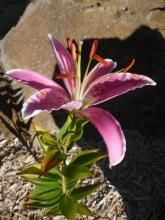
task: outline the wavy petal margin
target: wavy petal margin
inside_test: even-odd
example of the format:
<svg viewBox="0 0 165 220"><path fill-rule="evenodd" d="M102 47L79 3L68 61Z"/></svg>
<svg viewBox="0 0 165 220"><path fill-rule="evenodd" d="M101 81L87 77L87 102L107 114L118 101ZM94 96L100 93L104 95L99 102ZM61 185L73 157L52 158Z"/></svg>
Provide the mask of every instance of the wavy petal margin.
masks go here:
<svg viewBox="0 0 165 220"><path fill-rule="evenodd" d="M91 107L86 110L85 109L84 115L96 128L99 132L103 138L107 147L109 157L110 165L110 166L114 166L120 163L123 159L125 155L126 149L126 143L125 138L120 125L116 119L108 112L102 109L93 107Z"/></svg>
<svg viewBox="0 0 165 220"><path fill-rule="evenodd" d="M52 46L58 65L59 68L61 73L66 74L71 74L73 76L75 73L76 75L76 67L73 59L71 55L67 49L56 39L50 34L48 34L48 38ZM76 79L74 78L72 79L64 79L64 82L67 89L70 95L72 94L72 91L75 86Z"/></svg>
<svg viewBox="0 0 165 220"><path fill-rule="evenodd" d="M13 69L11 70L6 72L7 75L17 80L18 81L28 85L38 90L44 89L47 88L59 88L63 90L65 90L62 87L52 80L44 76L39 73L33 71L22 69Z"/></svg>
<svg viewBox="0 0 165 220"><path fill-rule="evenodd" d="M32 95L24 104L22 110L22 116L25 121L38 114L41 112L46 111L50 112L53 110L57 110L61 109L63 105L66 105L69 101L70 103L69 97L62 93L57 89L52 89L48 88L39 91Z"/></svg>
<svg viewBox="0 0 165 220"><path fill-rule="evenodd" d="M152 79L146 76L128 73L111 73L113 74L108 74L97 79L97 80L90 84L89 88L85 91L84 95L84 99L92 99L96 101L92 104L98 104L127 92L134 89L149 85L155 86L156 84Z"/></svg>

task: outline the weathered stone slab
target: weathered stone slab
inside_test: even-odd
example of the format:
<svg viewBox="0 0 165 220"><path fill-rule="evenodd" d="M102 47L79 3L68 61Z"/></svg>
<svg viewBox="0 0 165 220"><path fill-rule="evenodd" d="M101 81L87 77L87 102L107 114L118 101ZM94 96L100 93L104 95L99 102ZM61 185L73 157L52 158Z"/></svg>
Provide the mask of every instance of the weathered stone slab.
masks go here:
<svg viewBox="0 0 165 220"><path fill-rule="evenodd" d="M67 36L75 38L76 40L94 38L112 38L117 37L121 39L124 39L131 35L134 31L142 25L146 25L153 29L158 29L164 37L165 35L164 23L165 17L163 9L164 7L164 0L157 0L159 1L152 0L148 1L144 0L130 0L126 1L118 0L104 0L100 1L92 0L36 0L29 4L24 14L16 26L11 29L1 42L0 46L1 56L0 58L2 67L4 71L15 68L22 68L31 69L52 78L54 69L55 61L52 50L47 38L47 33L51 33L64 43ZM34 90L24 85L24 90L26 98L33 93ZM40 114L39 119L42 120ZM50 128L52 125L48 124Z"/></svg>
<svg viewBox="0 0 165 220"><path fill-rule="evenodd" d="M164 1L162 0L156 1L152 0L148 2L143 0L135 1L107 0L99 1L93 0L89 1L63 0L36 0L29 5L16 27L12 28L2 41L1 44L1 60L4 71L14 68L21 67L35 70L51 77L54 69L54 63L55 63L51 48L47 39L47 33L51 33L63 42L65 42L66 37L70 36L76 39L89 38L106 38L113 37L126 38L141 25L148 25L152 28L160 27L160 30L164 35L164 31L161 28L164 24L164 14L162 9Z"/></svg>

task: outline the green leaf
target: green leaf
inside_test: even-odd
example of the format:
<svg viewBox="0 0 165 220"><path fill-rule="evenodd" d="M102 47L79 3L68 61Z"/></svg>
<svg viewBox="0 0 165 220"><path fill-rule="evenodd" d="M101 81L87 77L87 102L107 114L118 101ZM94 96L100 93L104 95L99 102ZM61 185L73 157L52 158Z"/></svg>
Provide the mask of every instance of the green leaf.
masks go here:
<svg viewBox="0 0 165 220"><path fill-rule="evenodd" d="M56 204L49 207L45 208L44 207L43 214L45 216L55 216L61 214L60 207L59 209L59 204Z"/></svg>
<svg viewBox="0 0 165 220"><path fill-rule="evenodd" d="M84 215L94 217L93 213L91 211L86 205L80 204L76 204L76 212L81 215Z"/></svg>
<svg viewBox="0 0 165 220"><path fill-rule="evenodd" d="M32 207L40 208L43 207L48 207L56 204L59 203L59 202L63 195L63 193L60 187L60 186L57 188L46 189L42 187L37 187L30 193L28 197L28 201L24 204L31 206Z"/></svg>
<svg viewBox="0 0 165 220"><path fill-rule="evenodd" d="M76 118L75 116L70 114L67 119L66 123L64 125L60 130L59 134L58 134L61 144L66 145L68 148L69 149L74 145L72 144L79 140L82 136L83 132L83 129L84 125L88 122L85 120L80 118Z"/></svg>
<svg viewBox="0 0 165 220"><path fill-rule="evenodd" d="M98 160L103 159L101 158L107 157L107 154L101 152L97 149L92 149L94 150L86 150L82 151L76 155L73 159L70 164L75 165L88 166L93 164Z"/></svg>
<svg viewBox="0 0 165 220"><path fill-rule="evenodd" d="M36 208L44 208L49 207L55 204L59 203L59 202L61 198L58 198L58 201L57 198L53 199L55 200L42 201L38 200L33 200L31 199L26 202L25 201L25 205L28 205L29 207Z"/></svg>
<svg viewBox="0 0 165 220"><path fill-rule="evenodd" d="M36 137L37 135L38 140L43 151L43 153L46 153L48 148L48 146L43 143L41 139L41 136L46 132L43 128L38 125L37 126L34 122L33 125L33 126L36 132Z"/></svg>
<svg viewBox="0 0 165 220"><path fill-rule="evenodd" d="M76 180L83 178L88 177L92 175L89 167L82 166L78 165L70 165L66 166L63 170L63 174L67 177L72 178Z"/></svg>
<svg viewBox="0 0 165 220"><path fill-rule="evenodd" d="M55 185L56 186L52 189L53 188L46 189L42 187L37 187L29 194L28 198L31 199L43 201L51 200L58 197L58 196L62 194L60 187L60 184L59 186Z"/></svg>
<svg viewBox="0 0 165 220"><path fill-rule="evenodd" d="M66 178L66 185L68 190L70 190L74 187L77 182L75 179L70 178Z"/></svg>
<svg viewBox="0 0 165 220"><path fill-rule="evenodd" d="M79 118L77 118L73 128L72 129L73 132L72 133L70 136L70 141L75 142L81 139L81 138L83 134L83 129L84 125L88 122L86 120Z"/></svg>
<svg viewBox="0 0 165 220"><path fill-rule="evenodd" d="M41 187L48 188L54 188L59 185L59 181L61 180L61 177L58 170L54 168L49 171L45 176L40 176L41 172L41 164L33 164L28 167L28 168L17 174L19 174L26 180Z"/></svg>
<svg viewBox="0 0 165 220"><path fill-rule="evenodd" d="M51 169L54 167L56 167L61 161L66 159L66 154L60 152L59 150L56 149L48 151L44 158L41 162L41 174L39 175L43 175L45 174Z"/></svg>
<svg viewBox="0 0 165 220"><path fill-rule="evenodd" d="M54 136L47 132L44 132L42 136L41 137L42 142L47 145L54 146L56 147L57 145L57 141Z"/></svg>
<svg viewBox="0 0 165 220"><path fill-rule="evenodd" d="M62 200L60 202L60 209L62 214L69 220L76 220L75 216L76 212L76 205L75 203L71 198L64 196Z"/></svg>
<svg viewBox="0 0 165 220"><path fill-rule="evenodd" d="M50 148L57 148L58 146L57 139L48 132L43 129L43 128L35 124L34 123L34 128L36 132L37 137L42 149L43 149L44 155L48 150Z"/></svg>
<svg viewBox="0 0 165 220"><path fill-rule="evenodd" d="M68 132L68 128L72 121L71 115L68 115L66 122L64 124L60 130L58 134L59 140L60 138L61 143L63 143L63 139L65 134Z"/></svg>
<svg viewBox="0 0 165 220"><path fill-rule="evenodd" d="M74 189L70 195L72 199L76 200L76 201L84 198L93 192L96 191L97 188L101 185L100 183L96 183L96 184L84 186Z"/></svg>

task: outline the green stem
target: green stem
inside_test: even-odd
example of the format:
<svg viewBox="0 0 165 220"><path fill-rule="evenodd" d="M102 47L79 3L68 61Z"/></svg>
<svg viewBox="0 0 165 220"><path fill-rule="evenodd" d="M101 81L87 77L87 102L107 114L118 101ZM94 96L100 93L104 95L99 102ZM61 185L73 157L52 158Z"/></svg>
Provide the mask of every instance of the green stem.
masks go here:
<svg viewBox="0 0 165 220"><path fill-rule="evenodd" d="M84 81L89 71L89 68L91 64L92 59L90 59L87 66L84 76L83 81Z"/></svg>
<svg viewBox="0 0 165 220"><path fill-rule="evenodd" d="M76 92L75 90L76 94L75 95L76 99L79 99L79 96L81 84L81 54L82 46L83 42L81 41L80 40L78 47L78 59L77 66L76 70L77 68L76 81Z"/></svg>
<svg viewBox="0 0 165 220"><path fill-rule="evenodd" d="M62 190L65 195L66 193L66 178L63 174L62 176Z"/></svg>
<svg viewBox="0 0 165 220"><path fill-rule="evenodd" d="M87 66L83 79L82 86L81 84L80 98L81 99L83 95L84 89L86 85L87 81L86 78L89 71L90 66L92 61L92 59L90 59Z"/></svg>

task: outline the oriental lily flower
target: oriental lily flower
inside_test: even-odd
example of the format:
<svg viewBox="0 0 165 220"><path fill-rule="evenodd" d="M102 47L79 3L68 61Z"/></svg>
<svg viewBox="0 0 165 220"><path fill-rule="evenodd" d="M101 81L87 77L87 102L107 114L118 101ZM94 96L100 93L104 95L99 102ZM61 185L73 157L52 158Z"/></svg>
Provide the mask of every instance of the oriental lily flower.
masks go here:
<svg viewBox="0 0 165 220"><path fill-rule="evenodd" d="M78 48L78 52L74 41L68 39L68 45L70 52L56 39L52 35L48 34L48 36L54 52L60 72L56 77L63 79L66 89L66 90L55 82L38 73L29 70L21 69L14 69L7 72L9 76L38 90L35 94L30 97L23 106L22 113L24 119L26 120L34 116L43 111L49 111L63 109L73 112L76 114L84 117L94 125L104 139L109 155L110 165L113 166L121 162L124 157L126 149L126 141L120 125L116 119L107 111L93 106L132 90L148 85L157 85L154 81L148 77L143 75L136 75L128 72L129 68L134 64L134 59L129 66L118 72L111 73L117 64L110 59L104 59L97 55L96 52L98 41L96 40L93 42L86 71L82 81L81 68L81 52L82 42L79 43ZM89 72L90 64L93 59L98 61L97 65Z"/></svg>

